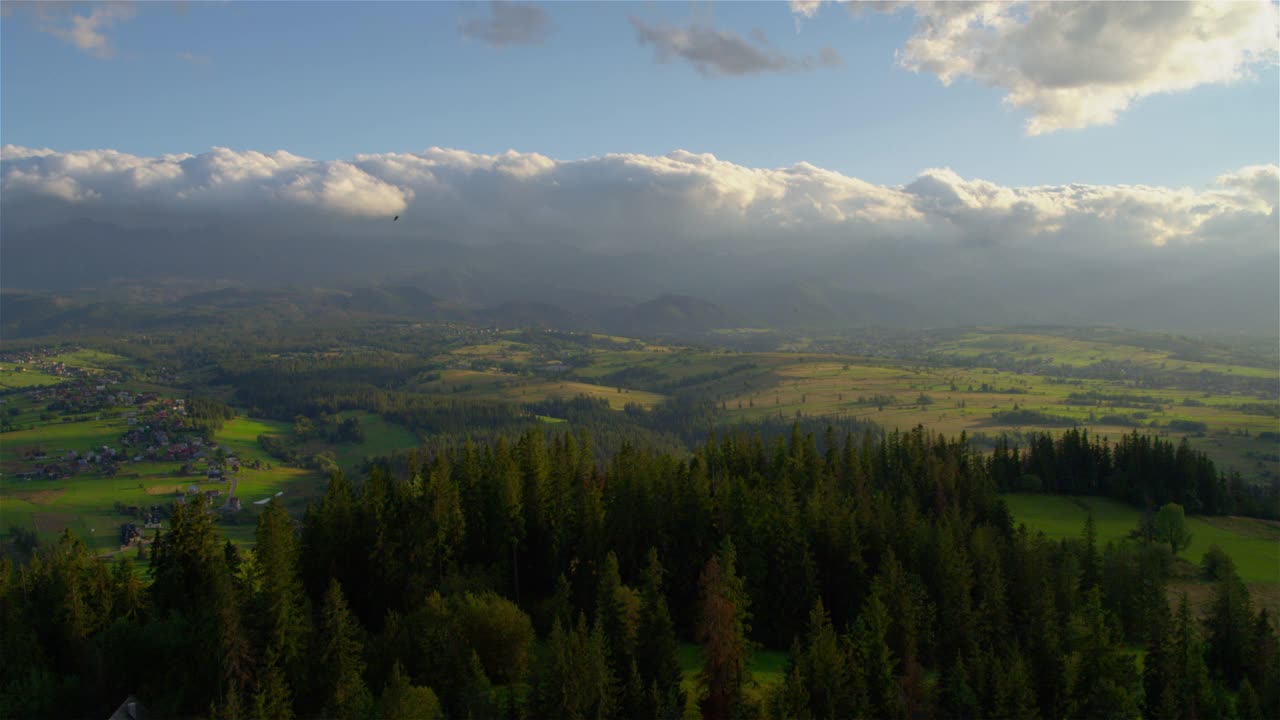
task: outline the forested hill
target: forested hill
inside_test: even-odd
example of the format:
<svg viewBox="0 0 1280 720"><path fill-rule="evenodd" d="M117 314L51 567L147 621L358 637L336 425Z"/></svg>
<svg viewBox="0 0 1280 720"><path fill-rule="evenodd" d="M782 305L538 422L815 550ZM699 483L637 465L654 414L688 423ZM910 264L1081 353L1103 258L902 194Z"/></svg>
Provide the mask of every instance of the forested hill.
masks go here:
<svg viewBox="0 0 1280 720"><path fill-rule="evenodd" d="M259 516L253 553L219 542L203 504L176 505L170 524L154 545L149 583L138 578L124 555L111 568L94 561L72 534L17 568L6 559L0 579L2 717L104 717L130 693L161 717L524 717L730 718L869 717L1280 717L1280 647L1273 619L1254 607L1228 556L1211 553L1205 568L1216 580L1204 623L1166 590L1179 546L1162 529L1103 547L1090 520L1074 540L1054 541L1015 526L998 489L1006 474L963 441L917 432L822 439L796 431L788 441L733 434L710 441L688 458L627 446L598 466L586 437L528 432L515 443L471 444L387 466L375 464L361 484L338 472L298 525L274 502ZM785 678L768 689L752 685L746 670L752 652L789 648ZM701 644L701 672L682 684L680 642Z"/></svg>

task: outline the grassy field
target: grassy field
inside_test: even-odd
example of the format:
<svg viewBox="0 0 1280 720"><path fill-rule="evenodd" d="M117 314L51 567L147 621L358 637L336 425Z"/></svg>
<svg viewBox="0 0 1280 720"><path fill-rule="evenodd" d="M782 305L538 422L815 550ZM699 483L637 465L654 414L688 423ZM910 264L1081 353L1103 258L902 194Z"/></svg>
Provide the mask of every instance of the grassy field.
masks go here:
<svg viewBox="0 0 1280 720"><path fill-rule="evenodd" d="M51 359L58 362L62 362L69 366L87 369L122 369L138 367L138 362L119 355L90 348L82 348L60 354Z"/></svg>
<svg viewBox="0 0 1280 720"><path fill-rule="evenodd" d="M787 665L787 653L779 651L755 650L747 669L753 685L747 689L748 694L754 695L757 700L763 700L763 692L784 681ZM682 688L687 692L694 692L697 687L697 678L702 666L701 646L694 644L682 643L678 650L680 664L683 675Z"/></svg>
<svg viewBox="0 0 1280 720"><path fill-rule="evenodd" d="M127 462L115 478L86 473L56 480L3 478L0 482L0 531L13 526L35 529L43 542L53 541L68 526L101 554L118 551L118 526L132 519L114 512L115 503L141 507L172 502L177 493L194 487L200 491L217 490L220 494L214 504L224 503L232 491L231 482L207 481L201 471L187 477L180 474L181 462ZM253 520L261 508L252 503L283 493L282 500L291 511L301 512L305 505L324 491L323 479L314 471L281 465L258 447L257 436L263 433L288 433L291 428L287 424L239 418L227 422L213 439L243 461L260 460L268 464L260 469L242 467L235 482L234 493L241 498L246 510L219 526L227 536L237 541L252 541ZM86 450L90 447L116 443L124 427L120 419L48 425L37 429L1 435L5 450L5 460L9 467L22 465L16 458L26 446L41 445L50 452L68 449Z"/></svg>
<svg viewBox="0 0 1280 720"><path fill-rule="evenodd" d="M345 420L351 417L357 418L364 433L364 441L360 443L342 443L335 446L318 441L314 441L303 445L304 451L312 453L328 450L334 452L338 465L346 471L358 471L366 457L386 457L397 451L412 449L421 445L421 440L414 432L403 426L389 422L378 415L366 412L344 412L337 415L338 420Z"/></svg>
<svg viewBox="0 0 1280 720"><path fill-rule="evenodd" d="M0 363L0 389L19 389L58 384L66 381L66 378L41 372L30 366L10 363Z"/></svg>
<svg viewBox="0 0 1280 720"><path fill-rule="evenodd" d="M808 352L739 352L653 346L625 350L595 349L576 362L568 378L509 374L494 369L498 364L531 356L530 346L505 340L453 350L448 357L472 362L472 369L455 368L416 388L425 392L524 403L582 394L606 399L617 409L632 401L649 407L670 392L692 391L713 398L724 410L729 424L768 417L841 416L870 420L892 430L924 425L937 432L996 435L1006 432L1060 429L1075 424L1112 439L1136 430L1177 440L1186 437L1225 469L1236 469L1248 480L1264 482L1280 477L1280 439L1259 440L1259 433L1280 431L1280 397L1207 391L1193 382L1167 387L1140 386L1120 379L1050 377L1046 374L947 364L946 358L1004 357L1019 361L1053 361L1047 368L1115 363L1200 377L1271 379L1280 377L1280 369L1245 365L1227 349L1186 340L1103 329L1041 333L984 329L956 335L931 347L935 361L910 361ZM1165 346L1193 353L1195 360L1182 358Z"/></svg>
<svg viewBox="0 0 1280 720"><path fill-rule="evenodd" d="M1081 366L1099 362L1125 362L1141 367L1189 373L1218 372L1261 378L1275 378L1276 369L1243 365L1233 362L1229 354L1198 347L1199 352L1207 356L1204 360L1182 360L1172 351L1150 347L1141 340L1134 340L1129 333L1093 329L1087 332L1100 338L1067 337L1053 334L1011 331L990 328L966 334L950 342L942 343L936 348L939 353L959 357L972 357L995 353L1008 354L1024 360L1052 360L1055 364Z"/></svg>
<svg viewBox="0 0 1280 720"><path fill-rule="evenodd" d="M850 359L833 361L829 357L792 355L785 365L770 357L772 367L735 375L711 383L708 389L717 396L731 419L757 420L765 417L844 416L870 420L892 430L924 425L938 432L997 435L1001 432L1061 428L1078 423L1096 434L1113 438L1136 429L1177 439L1190 435L1194 444L1226 468L1236 468L1247 478L1264 481L1280 475L1280 442L1259 440L1258 433L1280 430L1280 420L1240 409L1252 398L1220 395L1206 397L1204 392L1177 389L1137 390L1106 380L1083 380L1068 385L1044 376L989 369L965 369ZM1038 412L1040 420L1012 420L996 415L1016 411ZM1202 422L1205 432L1189 432L1176 429L1179 421ZM1080 400L1090 394L1105 400Z"/></svg>
<svg viewBox="0 0 1280 720"><path fill-rule="evenodd" d="M630 403L651 407L664 399L663 395L630 388L598 385L584 382L536 376L528 377L492 371L448 370L441 373L440 379L417 386L420 391L448 395L453 394L472 399L532 403L552 399L570 399L583 395L607 400L611 408L620 410Z"/></svg>
<svg viewBox="0 0 1280 720"><path fill-rule="evenodd" d="M1241 577L1249 586L1258 603L1275 608L1280 607L1280 523L1247 518L1198 516L1188 518L1188 527L1192 534L1192 544L1178 556L1189 563L1198 564L1209 547L1216 545L1231 556ZM1016 521L1027 525L1028 529L1041 531L1051 538L1081 538L1088 513L1093 513L1100 544L1123 541L1137 526L1140 514L1137 509L1106 498L1029 494L1009 494L1005 499ZM1201 600L1205 600L1212 589L1205 583L1195 582L1194 573L1185 568L1181 574L1184 580L1173 585L1176 592L1185 591Z"/></svg>
<svg viewBox="0 0 1280 720"><path fill-rule="evenodd" d="M31 429L0 434L0 471L11 472L15 469L14 463L19 462L23 453L28 449L41 448L51 455L62 454L69 450L85 451L89 449L117 443L122 431L122 421L115 419L92 420L66 423L55 421Z"/></svg>

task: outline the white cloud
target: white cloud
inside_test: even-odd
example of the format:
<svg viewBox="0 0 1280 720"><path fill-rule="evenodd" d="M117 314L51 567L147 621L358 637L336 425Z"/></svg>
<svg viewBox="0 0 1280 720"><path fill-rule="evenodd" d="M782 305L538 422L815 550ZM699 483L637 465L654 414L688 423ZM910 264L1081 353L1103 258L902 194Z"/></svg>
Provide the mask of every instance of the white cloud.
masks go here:
<svg viewBox="0 0 1280 720"><path fill-rule="evenodd" d="M761 31L753 31L751 40L731 30L724 30L695 22L685 27L675 26L665 23L650 25L635 17L630 17L640 45L654 46L656 60L662 64L676 58L689 63L700 73L707 76L733 76L752 75L770 72L791 72L838 66L843 62L833 48L823 47L817 57L810 56L801 58L791 57L770 46Z"/></svg>
<svg viewBox="0 0 1280 720"><path fill-rule="evenodd" d="M797 15L808 18L814 17L817 13L822 3L822 0L790 0L789 5L792 12Z"/></svg>
<svg viewBox="0 0 1280 720"><path fill-rule="evenodd" d="M1232 83L1248 77L1253 67L1277 61L1280 44L1280 7L1268 0L1236 2L1106 2L966 3L858 4L891 13L908 6L916 17L915 31L897 55L901 67L934 75L947 85L963 77L1005 90L1005 103L1031 113L1025 129L1032 135L1113 123L1133 102L1155 94L1186 91L1203 85Z"/></svg>
<svg viewBox="0 0 1280 720"><path fill-rule="evenodd" d="M0 148L0 180L5 212L36 212L25 205L32 198L74 205L77 217L128 210L139 218L214 217L225 219L304 207L320 228L331 219L369 219L401 214L403 223L445 228L460 242L486 242L497 236L535 241L553 239L613 250L687 246L726 249L863 246L893 242L891 238L958 247L993 245L1090 253L1166 245L1225 244L1236 248L1275 249L1280 166L1259 164L1221 175L1206 189L1121 185L1067 185L1014 187L961 176L950 169L927 169L906 186L881 186L805 163L781 168L753 168L681 149L661 156L614 154L569 161L513 151L491 155L433 147L421 153L361 154L349 161L318 161L283 152L265 153L216 148L206 153L141 157L109 150L66 152L10 146ZM66 218L65 209L47 211L49 224Z"/></svg>
<svg viewBox="0 0 1280 720"><path fill-rule="evenodd" d="M117 2L103 2L93 4L87 14L68 12L70 6L57 3L41 3L36 6L39 29L75 46L79 49L100 58L111 58L115 52L103 30L118 22L130 18L135 14L132 4Z"/></svg>

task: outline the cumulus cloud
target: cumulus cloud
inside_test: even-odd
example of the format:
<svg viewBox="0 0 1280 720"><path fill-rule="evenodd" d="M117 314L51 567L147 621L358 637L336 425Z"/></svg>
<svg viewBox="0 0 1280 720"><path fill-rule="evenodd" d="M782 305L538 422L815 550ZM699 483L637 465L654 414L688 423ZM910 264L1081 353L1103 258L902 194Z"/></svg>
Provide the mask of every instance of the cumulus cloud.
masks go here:
<svg viewBox="0 0 1280 720"><path fill-rule="evenodd" d="M65 152L8 145L0 149L0 181L4 213L32 213L32 198L58 204L43 221L130 209L138 218L195 216L227 219L299 208L322 224L328 217L355 221L401 214L404 222L447 228L458 242L486 242L496 237L552 238L599 250L653 249L661 245L747 250L774 247L859 247L905 238L937 247L1003 246L1085 252L1223 243L1239 248L1274 250L1280 189L1280 165L1257 165L1226 173L1202 189L1128 185L1065 185L1014 187L962 176L949 169L927 169L905 186L878 185L806 163L780 168L754 168L683 150L660 156L618 153L565 162L535 153L480 154L434 147L421 152L356 155L352 160L318 161L283 152L265 153L216 148L207 153L141 157L109 150Z"/></svg>
<svg viewBox="0 0 1280 720"><path fill-rule="evenodd" d="M809 18L814 17L822 4L822 0L790 0L789 7L794 14Z"/></svg>
<svg viewBox="0 0 1280 720"><path fill-rule="evenodd" d="M35 5L39 29L99 58L111 58L115 52L104 32L111 25L130 18L134 15L134 7L130 3L112 2L94 3L87 13L73 12L70 6L57 3L42 3Z"/></svg>
<svg viewBox="0 0 1280 720"><path fill-rule="evenodd" d="M630 17L631 23L636 30L639 43L644 46L654 46L656 61L665 63L677 58L689 63L700 73L706 76L737 76L776 72L790 72L811 70L820 67L833 67L841 64L840 56L833 48L824 47L817 57L809 56L796 59L770 47L762 32L753 32L750 40L735 32L694 22L684 28L664 23L650 25L635 17Z"/></svg>
<svg viewBox="0 0 1280 720"><path fill-rule="evenodd" d="M228 216L299 206L341 216L362 217L380 216L403 211L412 196L412 192L369 175L346 161L313 161L282 151L269 154L217 148L199 155L181 154L141 157L110 150L63 152L6 145L0 151L0 188L5 192L4 207L12 209L31 196L60 199L77 206L87 217L102 209L134 208L144 217L149 211L162 214L201 213Z"/></svg>
<svg viewBox="0 0 1280 720"><path fill-rule="evenodd" d="M547 14L540 6L527 2L515 2L508 0L491 0L489 7L490 13L488 17L466 21L459 24L459 31L467 38L484 42L493 47L541 44L551 32L551 24Z"/></svg>
<svg viewBox="0 0 1280 720"><path fill-rule="evenodd" d="M916 19L914 31L898 54L898 63L908 70L933 74L946 85L965 77L1006 91L1004 103L1031 113L1025 129L1031 135L1110 124L1135 101L1156 94L1186 91L1203 85L1232 83L1248 76L1254 67L1277 62L1280 37L1280 7L1268 0L1236 2L1198 2L958 3L866 4L889 13L909 6Z"/></svg>

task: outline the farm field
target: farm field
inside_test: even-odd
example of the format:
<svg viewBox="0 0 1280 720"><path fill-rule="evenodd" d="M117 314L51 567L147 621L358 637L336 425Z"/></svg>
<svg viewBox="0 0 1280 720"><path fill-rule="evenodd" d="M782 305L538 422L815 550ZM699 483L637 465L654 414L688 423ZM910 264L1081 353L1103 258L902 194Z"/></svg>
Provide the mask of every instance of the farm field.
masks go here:
<svg viewBox="0 0 1280 720"><path fill-rule="evenodd" d="M1192 535L1191 545L1179 555L1182 560L1197 565L1209 547L1216 545L1231 556L1241 577L1258 600L1274 607L1280 599L1280 523L1249 518L1193 516L1187 518L1187 525ZM1140 514L1137 509L1107 498L1032 494L1009 494L1004 496L1015 521L1026 525L1029 530L1042 532L1051 539L1081 538L1088 513L1093 513L1100 544L1123 541L1137 526ZM1206 596L1209 587L1195 587L1196 583L1178 583L1176 590Z"/></svg>
<svg viewBox="0 0 1280 720"><path fill-rule="evenodd" d="M122 432L123 422L117 419L94 419L65 423L56 421L43 424L28 430L15 431L0 434L0 471L8 473L16 469L16 463L20 463L23 452L28 449L41 448L51 455L73 449L83 452L88 449L117 442Z"/></svg>
<svg viewBox="0 0 1280 720"><path fill-rule="evenodd" d="M61 377L41 372L33 367L11 363L0 363L0 389L20 389L58 384L66 381L66 378Z"/></svg>
<svg viewBox="0 0 1280 720"><path fill-rule="evenodd" d="M690 392L712 399L722 408L724 424L803 416L841 416L872 421L888 429L908 429L920 424L940 433L995 436L1007 432L1055 430L1078 424L1110 440L1137 430L1190 441L1193 447L1210 455L1224 469L1237 469L1248 481L1267 482L1280 477L1280 398L1274 394L1280 371L1251 356L1240 359L1224 348L1182 339L1098 329L1052 333L981 329L950 335L928 347L928 361L810 352L744 352L633 344L632 349L585 349L561 378L497 371L498 365L534 355L531 345L503 340L453 350L448 357L466 359L470 369L453 367L416 390L477 399L528 402L580 394L605 398L617 409L632 401L648 407L671 394ZM1181 385L1126 381L1118 365L1178 374ZM1041 363L1034 372L952 364L980 357ZM1102 377L1056 377L1048 371L1066 367L1086 368L1109 363ZM1229 390L1235 378L1249 391ZM820 347L820 343L796 343L796 347Z"/></svg>
<svg viewBox="0 0 1280 720"><path fill-rule="evenodd" d="M1105 340L1037 333L1029 333L988 328L978 332L968 333L952 341L941 343L935 348L938 353L958 357L974 357L996 353L1008 354L1022 360L1049 360L1056 364L1081 366L1097 362L1129 363L1141 367L1191 373L1218 372L1264 378L1275 378L1275 369L1235 363L1228 354L1199 350L1206 358L1193 360L1182 358L1174 351L1150 347L1149 341L1129 338L1126 333L1114 333L1114 337ZM1106 331L1092 330L1089 334L1099 334L1106 339Z"/></svg>
<svg viewBox="0 0 1280 720"><path fill-rule="evenodd" d="M456 394L470 399L532 403L552 399L568 400L582 395L605 399L613 409L620 410L632 402L648 408L665 399L665 395L624 387L606 386L571 380L540 377L527 377L493 371L447 370L441 374L441 379L419 385L418 390L445 395Z"/></svg>
<svg viewBox="0 0 1280 720"><path fill-rule="evenodd" d="M1178 438L1190 436L1194 446L1208 453L1225 468L1234 467L1247 478L1262 480L1280 476L1280 440L1258 438L1260 433L1280 431L1280 420L1241 409L1252 399L1173 389L1137 390L1106 380L1079 380L1069 384L1039 375L989 369L967 369L849 360L841 361L802 355L772 369L742 372L711 383L707 389L716 394L730 422L768 417L839 416L870 420L888 429L908 429L920 424L940 433L996 434L1082 425L1093 433L1113 438L1136 430Z"/></svg>

